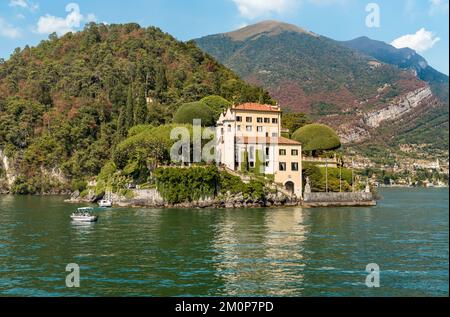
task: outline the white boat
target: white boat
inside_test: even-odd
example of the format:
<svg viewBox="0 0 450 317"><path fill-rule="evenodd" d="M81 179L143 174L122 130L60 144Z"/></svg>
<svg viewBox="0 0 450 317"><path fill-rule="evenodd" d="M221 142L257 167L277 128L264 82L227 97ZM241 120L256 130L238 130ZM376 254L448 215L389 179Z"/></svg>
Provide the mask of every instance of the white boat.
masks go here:
<svg viewBox="0 0 450 317"><path fill-rule="evenodd" d="M87 207L83 208L78 208L76 212L74 212L71 216L72 220L78 222L95 222L98 220L98 216L92 214L93 210L93 208Z"/></svg>
<svg viewBox="0 0 450 317"><path fill-rule="evenodd" d="M107 191L105 194L105 195L101 201L99 201L99 206L103 208L108 208L112 207L113 204L112 199L112 195L111 191Z"/></svg>
<svg viewBox="0 0 450 317"><path fill-rule="evenodd" d="M103 208L107 208L112 207L112 201L108 199L104 199L100 201L99 202L99 206Z"/></svg>

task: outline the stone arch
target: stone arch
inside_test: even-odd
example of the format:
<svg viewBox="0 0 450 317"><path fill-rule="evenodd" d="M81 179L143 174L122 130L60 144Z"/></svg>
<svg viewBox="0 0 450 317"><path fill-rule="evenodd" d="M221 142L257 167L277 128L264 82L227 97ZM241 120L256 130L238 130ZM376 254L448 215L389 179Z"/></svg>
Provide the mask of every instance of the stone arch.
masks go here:
<svg viewBox="0 0 450 317"><path fill-rule="evenodd" d="M287 181L285 184L285 189L292 194L295 194L295 186L294 182L290 181Z"/></svg>

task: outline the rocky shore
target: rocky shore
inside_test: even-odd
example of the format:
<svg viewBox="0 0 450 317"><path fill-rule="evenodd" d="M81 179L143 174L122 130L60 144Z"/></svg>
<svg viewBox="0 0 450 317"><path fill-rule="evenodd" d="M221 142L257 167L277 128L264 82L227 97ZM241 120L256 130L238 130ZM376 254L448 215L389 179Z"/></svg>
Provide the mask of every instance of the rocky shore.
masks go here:
<svg viewBox="0 0 450 317"><path fill-rule="evenodd" d="M186 209L193 208L251 208L266 207L289 206L295 206L299 205L299 200L288 197L282 193L270 194L263 200L246 199L242 194L233 195L229 193L217 196L216 198L206 198L196 201L188 202L177 204L170 204L165 201L156 189L150 189L146 190L133 190L133 198L128 198L114 194L112 198L116 207L135 207L158 208L182 208ZM65 201L69 203L95 203L102 199L102 196L97 195L91 190L86 196L82 197L78 191L72 194L70 199Z"/></svg>

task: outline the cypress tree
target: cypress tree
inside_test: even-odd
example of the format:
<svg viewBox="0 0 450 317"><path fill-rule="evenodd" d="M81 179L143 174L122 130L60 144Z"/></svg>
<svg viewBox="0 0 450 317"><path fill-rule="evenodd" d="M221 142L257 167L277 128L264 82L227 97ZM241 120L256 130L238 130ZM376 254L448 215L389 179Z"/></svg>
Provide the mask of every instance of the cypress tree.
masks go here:
<svg viewBox="0 0 450 317"><path fill-rule="evenodd" d="M126 109L125 120L126 124L126 128L127 130L134 126L134 108L133 91L131 86L130 85L128 92L127 102Z"/></svg>
<svg viewBox="0 0 450 317"><path fill-rule="evenodd" d="M127 133L126 122L126 117L124 113L124 109L122 108L120 111L118 119L117 130L119 137L126 137Z"/></svg>
<svg viewBox="0 0 450 317"><path fill-rule="evenodd" d="M157 68L157 71L155 81L155 91L156 95L158 98L161 97L162 93L166 91L167 89L167 84L168 86L165 69L161 66Z"/></svg>
<svg viewBox="0 0 450 317"><path fill-rule="evenodd" d="M145 124L147 122L148 110L147 102L145 94L145 88L142 88L140 92L139 96L134 112L134 121L135 125L141 124Z"/></svg>

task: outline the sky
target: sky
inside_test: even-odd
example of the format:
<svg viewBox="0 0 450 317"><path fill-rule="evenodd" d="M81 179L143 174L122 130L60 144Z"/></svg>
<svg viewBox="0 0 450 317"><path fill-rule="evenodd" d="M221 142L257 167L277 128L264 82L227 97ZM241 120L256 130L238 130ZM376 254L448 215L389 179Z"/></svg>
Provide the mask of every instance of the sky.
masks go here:
<svg viewBox="0 0 450 317"><path fill-rule="evenodd" d="M448 75L449 71L449 0L292 0L104 0L0 0L0 58L7 59L16 47L34 46L54 32L60 35L81 30L87 22L94 22L111 24L133 22L138 23L142 26L156 26L184 41L207 35L231 31L263 20L272 19L294 24L310 31L338 40L348 40L361 36L384 41L398 47L410 47L426 58L430 65Z"/></svg>

